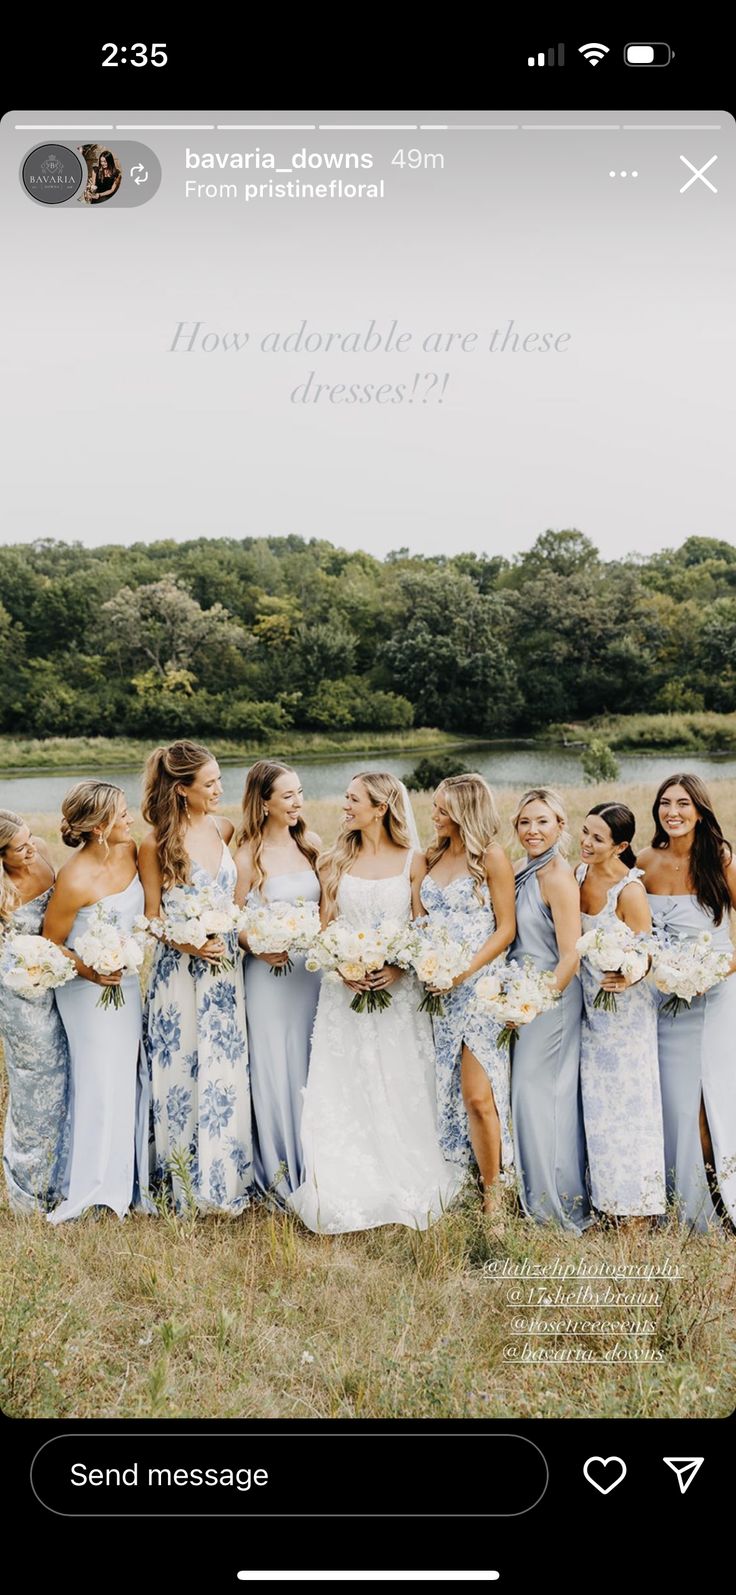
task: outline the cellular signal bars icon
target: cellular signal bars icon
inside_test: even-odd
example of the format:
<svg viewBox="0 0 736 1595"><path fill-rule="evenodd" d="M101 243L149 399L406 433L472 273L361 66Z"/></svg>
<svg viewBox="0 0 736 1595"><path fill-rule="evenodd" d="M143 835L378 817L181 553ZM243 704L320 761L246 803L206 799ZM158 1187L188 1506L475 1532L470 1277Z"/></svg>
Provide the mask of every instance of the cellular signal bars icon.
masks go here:
<svg viewBox="0 0 736 1595"><path fill-rule="evenodd" d="M527 61L528 67L565 66L565 44L558 44L556 48L551 46L545 51L538 52L536 56L530 55Z"/></svg>

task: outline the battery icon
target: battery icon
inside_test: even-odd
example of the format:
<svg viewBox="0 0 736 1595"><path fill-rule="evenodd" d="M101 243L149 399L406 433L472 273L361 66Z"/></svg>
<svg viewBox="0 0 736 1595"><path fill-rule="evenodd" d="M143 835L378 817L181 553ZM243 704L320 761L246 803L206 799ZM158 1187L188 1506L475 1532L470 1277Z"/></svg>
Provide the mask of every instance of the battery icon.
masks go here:
<svg viewBox="0 0 736 1595"><path fill-rule="evenodd" d="M667 43L659 42L635 42L627 44L624 48L624 63L629 66L635 66L662 67L668 65L674 56L674 52Z"/></svg>

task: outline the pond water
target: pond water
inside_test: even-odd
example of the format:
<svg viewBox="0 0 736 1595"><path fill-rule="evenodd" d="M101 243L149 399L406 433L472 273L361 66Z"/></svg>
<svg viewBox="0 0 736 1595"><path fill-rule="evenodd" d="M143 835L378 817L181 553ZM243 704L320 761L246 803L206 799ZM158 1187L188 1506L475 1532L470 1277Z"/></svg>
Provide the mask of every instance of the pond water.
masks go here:
<svg viewBox="0 0 736 1595"><path fill-rule="evenodd" d="M540 784L582 784L580 749L560 747L541 747L530 743L510 742L464 748L456 745L446 750L447 760L461 760L484 775L492 786L522 787ZM295 760L307 799L341 797L352 776L363 768L387 771L404 778L425 755L441 762L443 750L425 754L420 751L396 756L396 751L318 760L302 758ZM655 790L662 780L680 769L706 779L736 779L736 756L637 754L619 754L620 781L642 783ZM90 771L61 771L0 776L0 806L20 811L58 813L65 793L75 781L90 775ZM106 768L96 772L101 779L113 781L123 788L129 803L136 810L140 803L140 770ZM222 765L223 803L234 804L240 801L248 764Z"/></svg>

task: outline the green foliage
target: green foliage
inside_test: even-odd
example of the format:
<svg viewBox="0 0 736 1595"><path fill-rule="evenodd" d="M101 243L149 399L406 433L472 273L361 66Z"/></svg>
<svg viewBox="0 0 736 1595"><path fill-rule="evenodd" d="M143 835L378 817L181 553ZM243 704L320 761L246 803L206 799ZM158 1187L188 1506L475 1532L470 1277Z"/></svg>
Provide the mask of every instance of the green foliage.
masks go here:
<svg viewBox="0 0 736 1595"><path fill-rule="evenodd" d="M442 781L452 776L466 773L468 766L463 762L452 758L428 757L421 760L405 778L405 784L408 789L414 791L434 791Z"/></svg>
<svg viewBox="0 0 736 1595"><path fill-rule="evenodd" d="M602 561L589 539L575 528L544 531L526 552L510 559L494 551L425 557L401 548L384 560L301 537L164 539L156 543L90 548L49 539L0 549L0 734L36 737L116 735L150 740L182 733L261 740L291 727L322 734L407 729L413 724L485 738L565 723L649 717L657 746L704 746L694 722L702 717L708 747L733 746L728 729L718 732L714 720L736 714L736 549L725 541L698 535L647 558Z"/></svg>
<svg viewBox="0 0 736 1595"><path fill-rule="evenodd" d="M736 751L736 714L688 713L645 714L600 718L585 726L568 725L550 729L550 736L556 729L561 735L559 739L569 742L580 741L588 742L597 736L619 751L656 750L694 753L699 751L714 753Z"/></svg>
<svg viewBox="0 0 736 1595"><path fill-rule="evenodd" d="M599 738L593 738L581 756L581 762L586 783L593 783L617 780L619 773L619 765L615 755L609 745Z"/></svg>

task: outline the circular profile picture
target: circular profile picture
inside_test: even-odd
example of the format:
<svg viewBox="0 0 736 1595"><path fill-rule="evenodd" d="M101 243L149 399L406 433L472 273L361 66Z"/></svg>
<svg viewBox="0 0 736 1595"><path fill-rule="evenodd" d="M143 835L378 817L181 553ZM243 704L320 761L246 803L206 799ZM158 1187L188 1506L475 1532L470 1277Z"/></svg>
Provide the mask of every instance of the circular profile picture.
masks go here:
<svg viewBox="0 0 736 1595"><path fill-rule="evenodd" d="M119 162L112 151L97 144L86 144L79 147L87 168L87 181L82 198L85 203L95 205L110 199L119 189L122 179L122 172Z"/></svg>
<svg viewBox="0 0 736 1595"><path fill-rule="evenodd" d="M35 148L25 157L22 168L22 181L28 193L40 203L50 205L63 203L74 197L83 182L83 166L74 150L64 145L56 144L44 144Z"/></svg>

